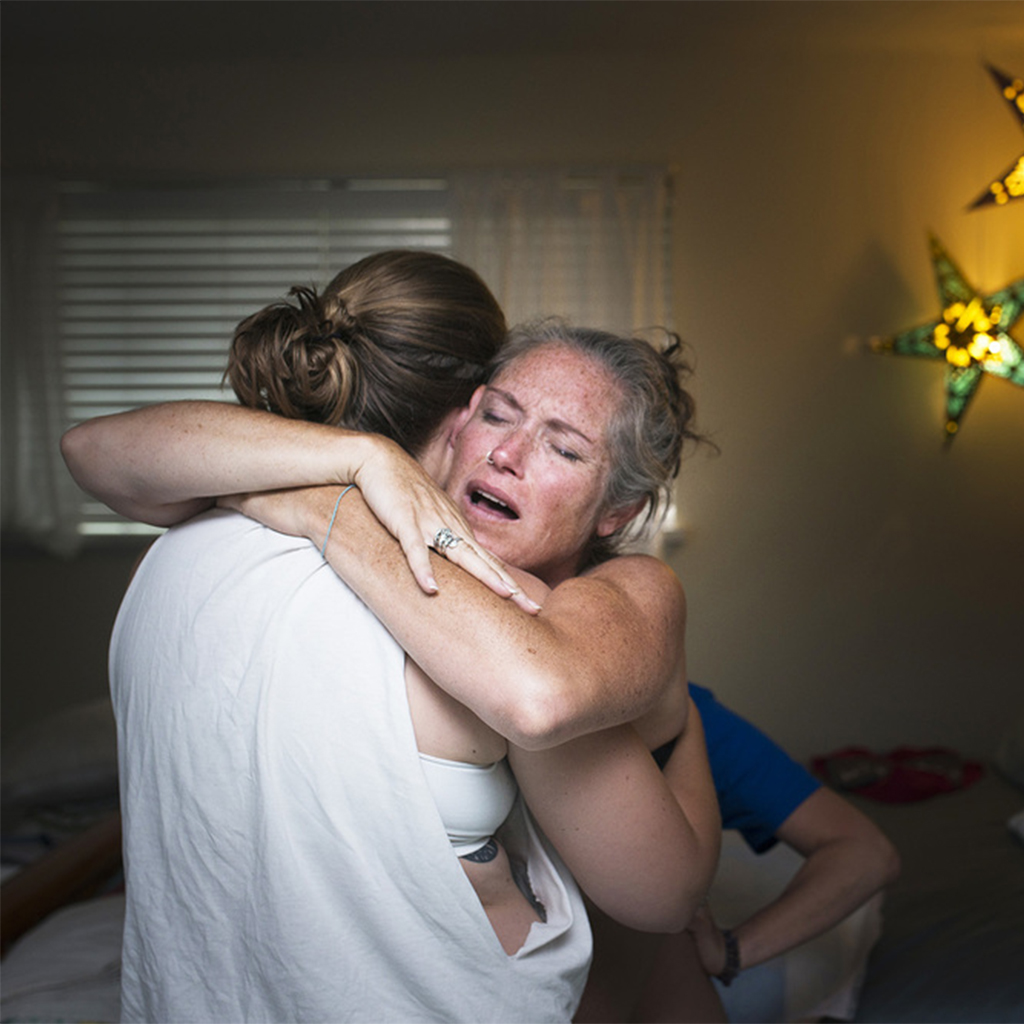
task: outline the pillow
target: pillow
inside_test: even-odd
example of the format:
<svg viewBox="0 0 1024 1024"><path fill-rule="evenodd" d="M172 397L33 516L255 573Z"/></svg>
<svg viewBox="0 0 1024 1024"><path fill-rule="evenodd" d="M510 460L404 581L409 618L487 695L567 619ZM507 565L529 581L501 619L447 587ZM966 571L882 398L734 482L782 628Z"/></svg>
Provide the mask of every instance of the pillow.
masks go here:
<svg viewBox="0 0 1024 1024"><path fill-rule="evenodd" d="M880 936L883 894L879 893L826 933L772 960L741 972L728 987L715 983L729 1022L808 1021L827 1019L847 1022L854 1018L870 952ZM722 927L734 927L779 895L803 862L803 857L781 842L763 855L753 853L735 830L723 833L722 852L716 876L709 893L709 904L716 922Z"/></svg>
<svg viewBox="0 0 1024 1024"><path fill-rule="evenodd" d="M997 747L994 759L996 765L999 770L1007 779L1024 789L1024 707L1002 737Z"/></svg>
<svg viewBox="0 0 1024 1024"><path fill-rule="evenodd" d="M116 730L110 698L105 697L98 700L73 706L46 717L21 733L3 752L2 801L5 807L32 808L79 800L97 800L118 796Z"/></svg>

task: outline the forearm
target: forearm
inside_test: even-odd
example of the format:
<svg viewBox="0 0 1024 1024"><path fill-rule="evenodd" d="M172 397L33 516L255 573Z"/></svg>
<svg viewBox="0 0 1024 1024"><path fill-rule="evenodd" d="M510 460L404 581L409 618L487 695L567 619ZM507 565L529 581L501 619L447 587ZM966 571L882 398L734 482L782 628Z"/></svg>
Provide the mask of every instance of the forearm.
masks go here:
<svg viewBox="0 0 1024 1024"><path fill-rule="evenodd" d="M732 930L738 941L741 967L746 969L771 959L814 938L840 922L879 891L885 882L884 876L873 872L858 874L870 852L853 847L849 849L821 850L808 859L780 897Z"/></svg>
<svg viewBox="0 0 1024 1024"><path fill-rule="evenodd" d="M345 497L326 547L326 556L332 567L359 594L406 650L440 686L503 735L525 748L541 748L637 718L657 699L679 656L670 643L660 643L647 629L667 630L664 622L652 624L610 583L595 579L570 580L551 592L540 614L529 616L441 558L432 558L439 592L428 596L417 586L398 545L379 523L356 490ZM334 488L305 491L307 536L321 547L337 493Z"/></svg>
<svg viewBox="0 0 1024 1024"><path fill-rule="evenodd" d="M734 929L739 943L741 965L745 968L767 960L812 939L840 922L898 876L900 859L891 843L871 822L831 791L823 789L811 795L780 829L778 836L807 857L780 897ZM803 841L808 831L819 828L822 834L810 843Z"/></svg>
<svg viewBox="0 0 1024 1024"><path fill-rule="evenodd" d="M695 819L686 813L634 729L624 726L583 737L549 750L529 752L510 746L509 758L527 804L587 895L610 917L636 930L673 932L685 928L706 893L718 848L717 837L703 833L708 822L698 814ZM711 832L718 827L715 810Z"/></svg>
<svg viewBox="0 0 1024 1024"><path fill-rule="evenodd" d="M338 428L294 420L228 403L188 401L166 403L87 421L69 430L62 439L62 453L74 479L82 488L124 516L161 526L171 525L211 506L218 495L351 480L361 458L365 436Z"/></svg>

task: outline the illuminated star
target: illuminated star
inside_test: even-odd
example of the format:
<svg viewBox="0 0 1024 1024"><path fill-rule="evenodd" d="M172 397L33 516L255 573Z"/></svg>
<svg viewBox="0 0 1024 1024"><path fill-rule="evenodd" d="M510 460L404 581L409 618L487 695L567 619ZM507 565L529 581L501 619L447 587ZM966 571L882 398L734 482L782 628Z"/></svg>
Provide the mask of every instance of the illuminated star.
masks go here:
<svg viewBox="0 0 1024 1024"><path fill-rule="evenodd" d="M945 359L946 363L946 440L951 441L959 428L959 423L986 372L1024 387L1024 351L1008 333L1024 310L1024 277L989 296L982 296L973 288L936 238L931 236L930 248L942 309L940 318L892 337L873 342L872 347L878 352Z"/></svg>
<svg viewBox="0 0 1024 1024"><path fill-rule="evenodd" d="M995 179L983 193L970 205L969 210L992 204L1004 205L1010 201L1024 196L1024 153L999 178ZM988 64L988 70L1022 128L1024 128L1024 82L1019 78L1013 78Z"/></svg>

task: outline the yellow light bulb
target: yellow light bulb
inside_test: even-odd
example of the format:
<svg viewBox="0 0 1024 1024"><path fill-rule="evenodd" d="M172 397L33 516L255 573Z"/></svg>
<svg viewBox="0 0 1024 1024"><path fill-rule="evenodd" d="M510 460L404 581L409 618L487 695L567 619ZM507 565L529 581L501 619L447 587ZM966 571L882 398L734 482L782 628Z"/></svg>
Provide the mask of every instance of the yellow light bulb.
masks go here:
<svg viewBox="0 0 1024 1024"><path fill-rule="evenodd" d="M1018 161L1014 169L1007 176L1005 180L1005 186L1011 195L1015 197L1024 194L1024 155Z"/></svg>
<svg viewBox="0 0 1024 1024"><path fill-rule="evenodd" d="M979 361L984 358L988 350L988 346L991 338L982 332L974 336L969 344L967 349L971 357L975 360Z"/></svg>
<svg viewBox="0 0 1024 1024"><path fill-rule="evenodd" d="M981 305L979 297L975 296L971 301L968 307L964 308L962 304L958 304L963 311L956 323L956 330L963 333L971 324L973 319Z"/></svg>

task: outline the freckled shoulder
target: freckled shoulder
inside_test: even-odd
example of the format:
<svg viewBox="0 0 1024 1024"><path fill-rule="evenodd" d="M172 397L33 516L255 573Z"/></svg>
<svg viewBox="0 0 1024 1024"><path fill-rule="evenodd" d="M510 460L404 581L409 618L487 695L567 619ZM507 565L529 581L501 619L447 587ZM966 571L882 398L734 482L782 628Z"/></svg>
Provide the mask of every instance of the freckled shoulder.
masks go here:
<svg viewBox="0 0 1024 1024"><path fill-rule="evenodd" d="M629 596L649 602L667 605L665 610L674 610L685 617L685 595L682 584L675 572L665 562L644 553L618 556L589 570L584 577L603 581L622 588Z"/></svg>
<svg viewBox="0 0 1024 1024"><path fill-rule="evenodd" d="M618 615L623 624L629 623L649 643L664 648L664 656L681 668L684 654L687 607L685 594L681 581L667 564L650 555L621 555L596 567L579 579L603 583L618 594Z"/></svg>

